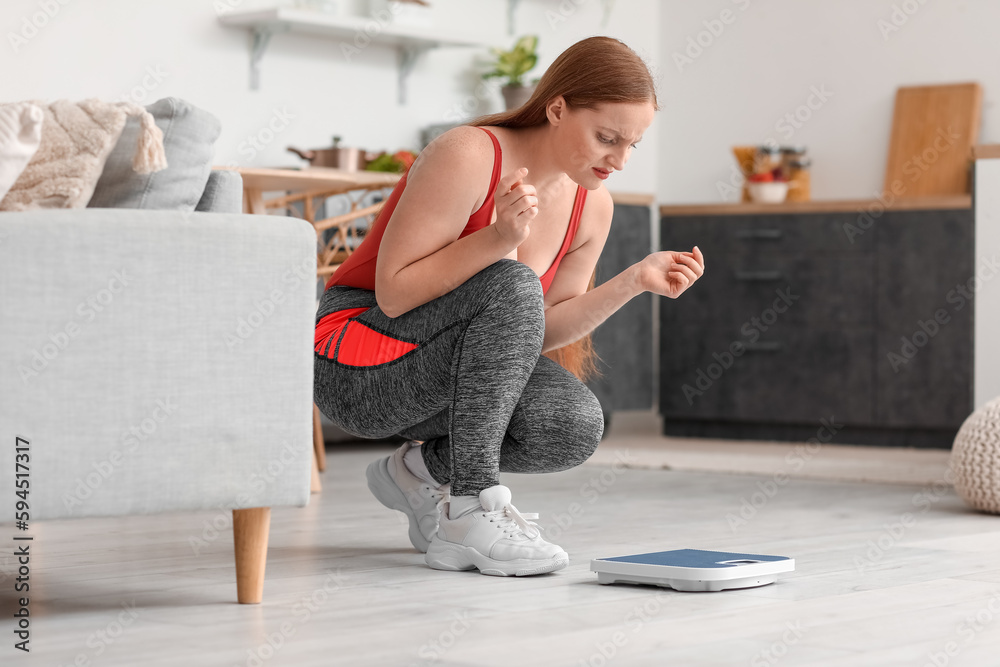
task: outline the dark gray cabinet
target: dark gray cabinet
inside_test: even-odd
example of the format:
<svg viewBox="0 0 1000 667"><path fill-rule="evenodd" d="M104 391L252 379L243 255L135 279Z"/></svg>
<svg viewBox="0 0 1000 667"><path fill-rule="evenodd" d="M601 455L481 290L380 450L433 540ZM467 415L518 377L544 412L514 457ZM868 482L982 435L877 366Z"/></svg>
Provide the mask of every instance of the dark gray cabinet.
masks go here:
<svg viewBox="0 0 1000 667"><path fill-rule="evenodd" d="M602 375L587 382L608 414L616 410L643 410L652 408L654 387L652 294L644 293L632 299L593 332L593 343L600 360L597 365ZM649 206L616 203L610 233L597 266L596 284L601 284L642 259L652 251L652 220Z"/></svg>
<svg viewBox="0 0 1000 667"><path fill-rule="evenodd" d="M972 302L949 294L972 277L973 222L971 209L887 210L867 226L858 211L755 214L664 215L661 219L661 244L664 249L685 250L697 244L706 256L706 275L678 300L662 300L660 313L660 407L666 434L714 437L799 440L814 437L825 421L841 424L835 441L870 444L947 447L972 406Z"/></svg>
<svg viewBox="0 0 1000 667"><path fill-rule="evenodd" d="M879 291L876 299L879 318L876 371L877 417L879 422L888 426L956 429L971 411L973 355L973 302L961 295L973 273L974 253L971 212L953 211L890 212L877 230Z"/></svg>

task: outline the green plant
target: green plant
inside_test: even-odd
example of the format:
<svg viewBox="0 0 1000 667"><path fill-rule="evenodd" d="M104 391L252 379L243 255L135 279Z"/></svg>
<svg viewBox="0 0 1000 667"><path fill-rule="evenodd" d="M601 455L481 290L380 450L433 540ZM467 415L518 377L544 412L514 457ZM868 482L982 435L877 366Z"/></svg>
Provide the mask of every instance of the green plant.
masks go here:
<svg viewBox="0 0 1000 667"><path fill-rule="evenodd" d="M496 78L507 78L507 85L516 86L524 85L523 76L535 67L538 59L536 50L538 41L538 37L534 35L526 35L518 39L512 50L506 51L495 48L491 50L496 59L492 64L493 70L483 75L483 79Z"/></svg>

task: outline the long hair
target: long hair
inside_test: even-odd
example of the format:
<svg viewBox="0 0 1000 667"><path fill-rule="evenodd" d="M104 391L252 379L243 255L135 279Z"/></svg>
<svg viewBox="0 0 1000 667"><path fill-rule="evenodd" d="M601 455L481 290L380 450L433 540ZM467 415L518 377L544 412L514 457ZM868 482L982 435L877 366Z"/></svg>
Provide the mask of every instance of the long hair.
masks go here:
<svg viewBox="0 0 1000 667"><path fill-rule="evenodd" d="M474 126L490 126L516 129L534 127L548 123L546 105L560 94L570 108L593 108L603 103L635 103L650 102L658 109L654 82L646 64L633 50L619 40L602 35L585 39L573 45L559 55L542 76L529 100L519 108L477 118L468 124ZM596 364L597 356L593 346L590 333L575 342L545 354L584 381L599 374ZM591 276L588 290L594 289L596 274Z"/></svg>

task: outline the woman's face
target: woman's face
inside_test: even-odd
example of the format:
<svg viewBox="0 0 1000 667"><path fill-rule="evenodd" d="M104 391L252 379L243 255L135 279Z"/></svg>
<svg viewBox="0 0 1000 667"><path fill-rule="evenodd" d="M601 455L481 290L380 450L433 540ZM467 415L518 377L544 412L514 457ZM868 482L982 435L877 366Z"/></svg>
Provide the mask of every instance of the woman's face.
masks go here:
<svg viewBox="0 0 1000 667"><path fill-rule="evenodd" d="M632 103L603 103L592 109L568 107L560 96L548 106L550 122L557 138L557 157L561 167L573 181L589 190L595 190L615 171L621 171L627 162L633 149L652 122L655 112L652 102Z"/></svg>

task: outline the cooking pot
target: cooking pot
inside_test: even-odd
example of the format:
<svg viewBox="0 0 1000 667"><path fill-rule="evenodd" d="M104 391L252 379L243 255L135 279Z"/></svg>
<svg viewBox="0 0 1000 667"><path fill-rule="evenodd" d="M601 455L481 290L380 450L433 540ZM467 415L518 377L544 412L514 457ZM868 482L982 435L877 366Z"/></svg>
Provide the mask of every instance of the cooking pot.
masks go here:
<svg viewBox="0 0 1000 667"><path fill-rule="evenodd" d="M288 147L287 150L296 154L301 158L309 161L311 166L334 168L346 171L355 171L362 170L366 167L369 160L366 152L358 148L339 146L341 137L337 136L332 138L334 143L333 148L307 150L303 150L293 147Z"/></svg>

